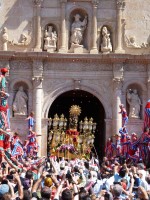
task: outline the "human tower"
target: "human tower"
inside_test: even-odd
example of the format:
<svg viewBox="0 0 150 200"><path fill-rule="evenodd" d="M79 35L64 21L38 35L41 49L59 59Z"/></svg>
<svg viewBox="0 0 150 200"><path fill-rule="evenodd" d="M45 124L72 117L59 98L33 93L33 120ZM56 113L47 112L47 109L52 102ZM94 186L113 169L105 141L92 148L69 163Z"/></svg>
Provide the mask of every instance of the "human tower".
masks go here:
<svg viewBox="0 0 150 200"><path fill-rule="evenodd" d="M8 99L9 95L6 91L6 74L8 73L8 69L7 68L3 68L1 69L0 82L0 162L3 162L5 157L9 157L10 159L14 157L18 158L22 156L37 156L38 150L38 145L36 139L36 134L34 131L34 126L35 122L34 118L34 114L32 111L29 116L26 120L28 121L28 127L29 129L27 139L23 144L21 140L20 139L19 134L16 132L12 133L10 127L10 115L8 103Z"/></svg>
<svg viewBox="0 0 150 200"><path fill-rule="evenodd" d="M121 114L122 118L122 125L118 131L114 136L115 139L109 138L107 141L105 150L107 158L117 157L121 157L132 162L137 163L141 160L142 161L146 164L149 165L150 155L150 100L149 100L146 105L145 110L145 115L144 120L143 131L139 137L135 132L129 134L127 128L128 121L128 117L127 112L123 104L120 105L120 112L117 114Z"/></svg>

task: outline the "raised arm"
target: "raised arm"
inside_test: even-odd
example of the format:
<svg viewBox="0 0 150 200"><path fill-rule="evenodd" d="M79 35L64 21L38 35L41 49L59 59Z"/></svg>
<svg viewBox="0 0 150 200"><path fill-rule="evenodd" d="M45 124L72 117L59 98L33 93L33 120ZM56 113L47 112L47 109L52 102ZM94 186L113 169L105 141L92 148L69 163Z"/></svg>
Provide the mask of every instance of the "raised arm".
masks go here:
<svg viewBox="0 0 150 200"><path fill-rule="evenodd" d="M23 199L23 189L20 178L18 174L14 174L13 176L17 183L18 187L18 194L20 199Z"/></svg>

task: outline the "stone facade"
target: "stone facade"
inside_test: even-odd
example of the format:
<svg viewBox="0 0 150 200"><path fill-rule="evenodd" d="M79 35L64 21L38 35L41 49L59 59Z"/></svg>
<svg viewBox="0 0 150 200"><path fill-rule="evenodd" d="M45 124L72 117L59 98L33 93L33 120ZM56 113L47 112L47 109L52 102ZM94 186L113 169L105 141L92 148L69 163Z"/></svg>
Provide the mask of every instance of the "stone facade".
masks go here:
<svg viewBox="0 0 150 200"><path fill-rule="evenodd" d="M35 113L36 125L36 131L43 136L38 138L40 145L45 143L45 148L41 148L41 155L46 155L47 129L47 122L48 112L54 100L62 93L75 89L76 83L82 89L96 96L103 105L105 112L106 138L115 133L121 125L121 116L118 114L119 110L119 104L124 103L129 112L129 106L126 100L126 93L128 89L137 89L139 97L142 103L139 118L129 120L128 132L135 132L140 133L143 122L144 114L143 110L147 100L150 96L150 58L149 54L150 50L150 20L149 11L150 9L149 0L145 0L143 4L140 0L136 0L136 4L129 0L36 0L28 0L24 1L12 0L0 0L1 18L0 63L0 67L6 67L10 69L8 80L8 91L10 94L9 104L11 108L16 93L20 85L23 86L24 91L28 97L28 113L33 109ZM82 23L86 16L87 20L86 26L81 31L81 23L78 29L78 35L83 36L80 44L71 44L71 29L76 13L79 14ZM11 127L14 131L17 126L24 139L27 132L26 122L25 120L26 116L15 116L11 109ZM50 34L45 35L45 31L48 31L48 27L53 27L52 31L57 35L57 40L55 40L55 46L51 52L44 48L46 37L50 42L52 38ZM103 34L104 26L107 31ZM110 43L112 49L110 50Z"/></svg>

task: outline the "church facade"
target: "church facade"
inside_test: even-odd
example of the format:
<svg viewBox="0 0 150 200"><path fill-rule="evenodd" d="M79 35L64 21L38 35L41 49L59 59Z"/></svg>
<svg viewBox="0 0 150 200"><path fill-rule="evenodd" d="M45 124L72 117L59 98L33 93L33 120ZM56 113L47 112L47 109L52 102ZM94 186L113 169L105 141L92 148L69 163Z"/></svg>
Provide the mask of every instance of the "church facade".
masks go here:
<svg viewBox="0 0 150 200"><path fill-rule="evenodd" d="M142 1L136 0L136 3L129 0L27 0L26 1L20 0L0 0L1 17L0 66L9 68L9 74L7 77L9 98L11 129L14 131L19 131L24 140L28 130L26 118L33 109L36 121L35 130L39 135L38 141L41 148L41 155L46 155L47 151L47 130L48 114L52 104L61 94L73 90L80 90L88 92L96 97L102 103L105 113L105 138L110 137L120 129L121 125L121 118L119 105L124 104L127 109L129 117L128 128L129 133L134 132L140 134L142 131L144 116L144 108L148 99L150 98L150 20L149 11L150 9L149 0ZM26 111L17 111L15 108L15 97L21 85L24 96L17 107L22 104L26 107Z"/></svg>

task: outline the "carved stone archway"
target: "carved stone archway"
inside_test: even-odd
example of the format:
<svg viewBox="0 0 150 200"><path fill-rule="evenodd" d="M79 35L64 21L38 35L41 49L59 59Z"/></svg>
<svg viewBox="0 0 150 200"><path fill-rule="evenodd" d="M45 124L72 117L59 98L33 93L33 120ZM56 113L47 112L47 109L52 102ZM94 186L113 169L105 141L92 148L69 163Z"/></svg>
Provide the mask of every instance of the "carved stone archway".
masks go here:
<svg viewBox="0 0 150 200"><path fill-rule="evenodd" d="M61 84L61 86L56 89L48 94L44 100L43 105L42 112L42 116L43 118L47 118L48 117L48 113L51 106L54 100L58 97L65 92L67 92L71 90L74 90L74 84L72 85ZM98 98L98 99L102 104L104 108L105 112L105 118L108 119L112 118L112 113L111 113L109 108L108 106L108 102L105 101L104 96L104 95L99 93L95 88L83 85L81 85L80 89L87 92L91 93L93 95Z"/></svg>

